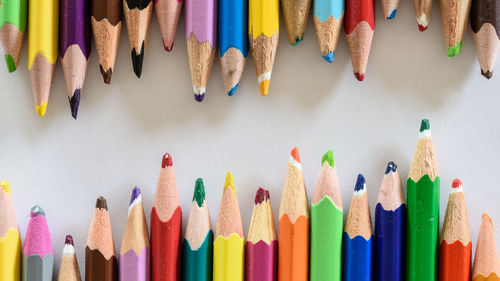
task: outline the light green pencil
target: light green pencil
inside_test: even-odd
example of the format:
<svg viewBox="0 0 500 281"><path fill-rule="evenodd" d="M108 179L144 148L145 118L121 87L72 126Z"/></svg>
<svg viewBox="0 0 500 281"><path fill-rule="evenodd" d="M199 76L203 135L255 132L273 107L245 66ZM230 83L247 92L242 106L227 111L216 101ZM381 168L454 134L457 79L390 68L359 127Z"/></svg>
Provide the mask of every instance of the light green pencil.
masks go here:
<svg viewBox="0 0 500 281"><path fill-rule="evenodd" d="M27 0L0 0L0 41L3 51L9 72L14 72L17 68L19 60L22 44L27 22Z"/></svg>
<svg viewBox="0 0 500 281"><path fill-rule="evenodd" d="M321 281L325 280L334 281L341 281L342 274L341 270L342 266L342 246L343 224L343 209L337 174L335 166L333 151L329 150L322 158L322 166L319 173L316 186L312 197L311 220L310 279L312 281Z"/></svg>

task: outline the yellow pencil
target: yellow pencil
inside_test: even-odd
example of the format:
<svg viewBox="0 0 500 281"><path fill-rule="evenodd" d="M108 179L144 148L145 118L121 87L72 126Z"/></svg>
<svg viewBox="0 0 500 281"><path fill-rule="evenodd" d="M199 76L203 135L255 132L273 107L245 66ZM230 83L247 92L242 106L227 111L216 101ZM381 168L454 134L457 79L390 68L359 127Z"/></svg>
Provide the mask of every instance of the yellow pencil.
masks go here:
<svg viewBox="0 0 500 281"><path fill-rule="evenodd" d="M17 221L12 200L11 190L9 183L5 181L1 181L0 184L0 280L5 281L20 281L21 257L21 241L18 228Z"/></svg>
<svg viewBox="0 0 500 281"><path fill-rule="evenodd" d="M216 227L215 234L213 266L213 281L243 281L244 271L244 238L243 227L232 174L228 172L226 178Z"/></svg>
<svg viewBox="0 0 500 281"><path fill-rule="evenodd" d="M56 64L58 52L58 11L59 5L58 0L29 0L29 14L28 27L29 31L28 46L28 68L30 75L36 110L41 117L45 115Z"/></svg>
<svg viewBox="0 0 500 281"><path fill-rule="evenodd" d="M249 41L253 57L261 95L267 95L274 61L278 44L279 34L279 0L249 0Z"/></svg>

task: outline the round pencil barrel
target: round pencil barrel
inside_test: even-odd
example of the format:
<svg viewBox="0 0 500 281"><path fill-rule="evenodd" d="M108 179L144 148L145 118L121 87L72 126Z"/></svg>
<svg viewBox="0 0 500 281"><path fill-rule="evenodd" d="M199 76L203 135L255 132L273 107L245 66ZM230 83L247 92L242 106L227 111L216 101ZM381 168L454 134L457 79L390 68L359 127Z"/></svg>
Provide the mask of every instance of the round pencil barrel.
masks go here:
<svg viewBox="0 0 500 281"><path fill-rule="evenodd" d="M439 230L439 222L440 178L439 178L432 140L429 121L425 118L421 124L419 136L407 183L407 205L408 209L407 228L407 253L406 266L407 281L436 280L437 276L437 250Z"/></svg>
<svg viewBox="0 0 500 281"><path fill-rule="evenodd" d="M338 179L333 156L333 151L330 150L323 156L321 168L318 177L311 204L311 220L310 281L317 281L325 280L336 281L340 281L342 276L342 244L343 222L343 214L342 201L340 197L340 193Z"/></svg>
<svg viewBox="0 0 500 281"><path fill-rule="evenodd" d="M107 203L105 199L102 196L97 199L85 249L85 281L118 281L118 268L112 232Z"/></svg>
<svg viewBox="0 0 500 281"><path fill-rule="evenodd" d="M61 0L60 11L60 30L59 53L63 69L71 112L73 118L77 119L78 110L80 101L81 93L85 79L86 71L91 50L90 32L91 28L90 19L90 0Z"/></svg>
<svg viewBox="0 0 500 281"><path fill-rule="evenodd" d="M367 195L366 185L364 177L360 173L357 180L352 199L343 236L343 281L367 281L371 280L372 274L372 262L373 234Z"/></svg>
<svg viewBox="0 0 500 281"><path fill-rule="evenodd" d="M193 87L194 97L196 101L203 101L205 94L208 81L212 66L216 48L216 39L217 17L216 19L217 4L215 0L186 0L185 9L185 32L188 56L191 78Z"/></svg>
<svg viewBox="0 0 500 281"><path fill-rule="evenodd" d="M218 36L219 54L221 65L225 91L229 97L235 94L245 66L245 63L248 52L248 37L247 33L248 29L248 0L220 0L218 3Z"/></svg>
<svg viewBox="0 0 500 281"><path fill-rule="evenodd" d="M332 63L334 59L339 36L341 32L343 22L345 7L344 0L318 0L314 2L314 16L313 18L316 29L317 36L320 48L321 55L325 61Z"/></svg>
<svg viewBox="0 0 500 281"><path fill-rule="evenodd" d="M44 210L39 206L35 206L31 209L30 218L23 247L22 280L25 281L52 281L54 258L50 237L49 229L47 223Z"/></svg>
<svg viewBox="0 0 500 281"><path fill-rule="evenodd" d="M63 253L58 277L58 281L81 281L81 278L78 263L74 246L73 238L71 235L67 235L65 239L65 244L63 249Z"/></svg>
<svg viewBox="0 0 500 281"><path fill-rule="evenodd" d="M236 196L236 192L232 174L228 172L225 181L223 196L220 204L220 208L215 233L213 267L213 281L244 281L244 240L243 227L238 202Z"/></svg>
<svg viewBox="0 0 500 281"><path fill-rule="evenodd" d="M309 270L309 208L306 190L302 173L302 167L298 149L294 148L291 152L285 179L280 206L279 217L279 236L278 259L278 281L304 281L308 280Z"/></svg>
<svg viewBox="0 0 500 281"><path fill-rule="evenodd" d="M406 228L406 208L400 175L396 165L391 161L387 166L385 174L379 192L375 213L375 259L374 276L376 281L401 281L405 280L404 271Z"/></svg>
<svg viewBox="0 0 500 281"><path fill-rule="evenodd" d="M269 191L259 187L254 202L254 207L248 235L248 239L245 246L245 281L277 281L277 271L278 245Z"/></svg>
<svg viewBox="0 0 500 281"><path fill-rule="evenodd" d="M4 0L0 6L0 46L2 47L7 67L9 72L13 72L17 69L27 23L27 12L28 8L27 4L27 0Z"/></svg>
<svg viewBox="0 0 500 281"><path fill-rule="evenodd" d="M182 213L179 201L172 158L167 152L163 157L152 209L151 214L151 247L152 251L151 264L151 277L152 281L172 281L180 279L180 254L182 222Z"/></svg>
<svg viewBox="0 0 500 281"><path fill-rule="evenodd" d="M0 264L2 268L0 271L0 280L11 281L19 281L21 277L21 240L14 207L10 185L7 181L0 181Z"/></svg>
<svg viewBox="0 0 500 281"><path fill-rule="evenodd" d="M198 178L196 182L189 218L187 223L186 232L183 244L183 260L182 264L183 272L182 276L184 281L212 281L213 235L208 207L205 197L205 191L202 178Z"/></svg>
<svg viewBox="0 0 500 281"><path fill-rule="evenodd" d="M58 0L29 0L29 20L28 57L28 68L30 75L36 110L36 111L41 118L45 115L50 92L54 74L58 51L58 15L59 5Z"/></svg>
<svg viewBox="0 0 500 281"><path fill-rule="evenodd" d="M472 248L466 203L461 181L456 178L453 182L444 219L439 251L439 281L466 281L470 280L471 272L471 264Z"/></svg>

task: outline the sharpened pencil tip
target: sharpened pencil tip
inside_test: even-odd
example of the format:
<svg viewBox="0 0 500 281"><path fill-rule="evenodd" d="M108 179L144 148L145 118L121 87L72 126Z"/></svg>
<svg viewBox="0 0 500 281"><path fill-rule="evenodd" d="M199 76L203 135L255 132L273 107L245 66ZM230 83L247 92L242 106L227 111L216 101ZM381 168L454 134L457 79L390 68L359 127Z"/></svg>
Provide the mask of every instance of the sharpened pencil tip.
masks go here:
<svg viewBox="0 0 500 281"><path fill-rule="evenodd" d="M334 51L330 52L325 55L322 55L323 59L328 62L331 63L332 63L334 59L335 53Z"/></svg>
<svg viewBox="0 0 500 281"><path fill-rule="evenodd" d="M233 96L235 94L239 84L237 84L227 92L228 97L229 96Z"/></svg>
<svg viewBox="0 0 500 281"><path fill-rule="evenodd" d="M461 51L462 42L459 42L455 47L451 46L449 46L448 51L447 53L448 57L453 57L459 54Z"/></svg>
<svg viewBox="0 0 500 281"><path fill-rule="evenodd" d="M65 238L65 245L69 245L74 246L74 244L73 237L71 235L67 235Z"/></svg>
<svg viewBox="0 0 500 281"><path fill-rule="evenodd" d="M104 209L104 210L108 210L107 203L106 199L103 197L101 196L100 195L96 201L95 208Z"/></svg>
<svg viewBox="0 0 500 281"><path fill-rule="evenodd" d="M361 174L359 174L357 178L357 180L354 189L355 192L363 190L366 182L364 176Z"/></svg>
<svg viewBox="0 0 500 281"><path fill-rule="evenodd" d="M323 155L321 164L324 165L325 162L327 162L329 166L334 167L334 154L332 150L329 150Z"/></svg>
<svg viewBox="0 0 500 281"><path fill-rule="evenodd" d="M202 208L203 202L205 199L205 192L203 180L202 178L198 178L196 181L195 186L195 188L193 196L193 202L196 201L198 206Z"/></svg>
<svg viewBox="0 0 500 281"><path fill-rule="evenodd" d="M137 54L136 50L134 47L131 53L132 60L134 73L135 73L138 78L140 78L142 73L143 62L144 54L144 40L142 43L141 49L139 54Z"/></svg>
<svg viewBox="0 0 500 281"><path fill-rule="evenodd" d="M224 187L224 192L228 187L230 188L236 193L234 182L234 180L233 175L229 172L227 172Z"/></svg>
<svg viewBox="0 0 500 281"><path fill-rule="evenodd" d="M78 112L79 107L81 91L81 89L76 89L74 92L72 97L70 98L68 98L72 116L76 121Z"/></svg>
<svg viewBox="0 0 500 281"><path fill-rule="evenodd" d="M485 78L490 79L493 75L493 71L488 71L490 70L484 71L481 69L481 73Z"/></svg>
<svg viewBox="0 0 500 281"><path fill-rule="evenodd" d="M302 42L304 37L304 35L300 36L295 36L295 41L292 45L292 46L296 46Z"/></svg>
<svg viewBox="0 0 500 281"><path fill-rule="evenodd" d="M112 70L110 67L109 69L105 71L102 66L101 64L100 67L100 71L103 77L104 83L109 84L110 84L112 74Z"/></svg>
<svg viewBox="0 0 500 281"><path fill-rule="evenodd" d="M40 216L45 216L45 212L44 211L39 205L35 205L35 206L31 208L30 217L33 218Z"/></svg>
<svg viewBox="0 0 500 281"><path fill-rule="evenodd" d="M265 201L270 199L270 195L268 190L264 189L261 187L260 186L256 193L255 199L254 201L255 205L260 204Z"/></svg>
<svg viewBox="0 0 500 281"><path fill-rule="evenodd" d="M132 191L131 197L129 205L132 205L134 201L140 197L141 196L141 192L139 188L140 187L135 186Z"/></svg>
<svg viewBox="0 0 500 281"><path fill-rule="evenodd" d="M162 163L162 168L169 167L173 166L173 163L171 155L169 153L165 153L163 156Z"/></svg>
<svg viewBox="0 0 500 281"><path fill-rule="evenodd" d="M354 75L358 81L363 81L364 79L364 74L356 72L355 71Z"/></svg>
<svg viewBox="0 0 500 281"><path fill-rule="evenodd" d="M15 71L16 71L16 64L12 56L8 54L6 54L4 55L8 70L11 73Z"/></svg>
<svg viewBox="0 0 500 281"><path fill-rule="evenodd" d="M419 31L423 32L424 31L427 29L427 26L424 26L420 24L418 24L418 27Z"/></svg>
<svg viewBox="0 0 500 281"><path fill-rule="evenodd" d="M384 19L386 19L391 20L389 19L394 19L396 15L397 9L394 9L389 16Z"/></svg>
<svg viewBox="0 0 500 281"><path fill-rule="evenodd" d="M428 119L424 119L421 121L420 132L422 132L426 130L430 130L430 123Z"/></svg>
<svg viewBox="0 0 500 281"><path fill-rule="evenodd" d="M165 43L163 40L164 49L168 52L169 52L173 49L174 41L172 41L172 44L170 46L166 44Z"/></svg>
<svg viewBox="0 0 500 281"><path fill-rule="evenodd" d="M36 106L36 111L39 116L42 117L46 114L47 104L47 102L42 102L41 104Z"/></svg>
<svg viewBox="0 0 500 281"><path fill-rule="evenodd" d="M389 174L391 172L396 172L397 168L397 165L392 161L390 161L387 165L386 169L385 174Z"/></svg>
<svg viewBox="0 0 500 281"><path fill-rule="evenodd" d="M204 100L205 94L206 93L199 93L201 94L194 93L194 99L199 102L202 102Z"/></svg>

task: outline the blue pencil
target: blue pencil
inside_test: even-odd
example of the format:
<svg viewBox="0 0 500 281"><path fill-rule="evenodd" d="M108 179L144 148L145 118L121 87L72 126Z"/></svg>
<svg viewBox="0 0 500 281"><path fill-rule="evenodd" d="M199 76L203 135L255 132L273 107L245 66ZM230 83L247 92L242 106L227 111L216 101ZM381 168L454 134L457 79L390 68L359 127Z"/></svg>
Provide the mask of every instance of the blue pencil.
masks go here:
<svg viewBox="0 0 500 281"><path fill-rule="evenodd" d="M372 281L372 259L373 235L366 185L364 176L359 174L355 187L347 219L343 237L343 281Z"/></svg>
<svg viewBox="0 0 500 281"><path fill-rule="evenodd" d="M243 72L248 51L248 0L219 0L218 7L218 35L219 55L222 69L225 92L228 96L232 96L236 91Z"/></svg>
<svg viewBox="0 0 500 281"><path fill-rule="evenodd" d="M334 59L337 44L343 21L345 6L344 0L314 0L314 23L316 28L318 40L320 47L321 54L325 61L332 63Z"/></svg>
<svg viewBox="0 0 500 281"><path fill-rule="evenodd" d="M403 281L405 277L403 270L404 266L406 225L406 208L401 179L395 163L391 161L388 164L380 188L375 213L375 235L376 239L375 248L375 281Z"/></svg>

